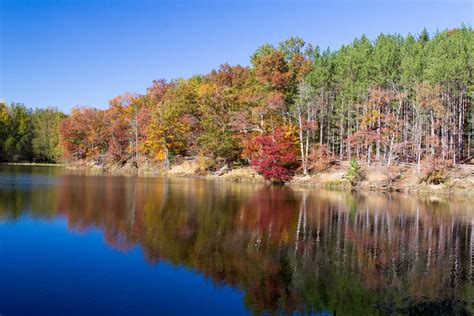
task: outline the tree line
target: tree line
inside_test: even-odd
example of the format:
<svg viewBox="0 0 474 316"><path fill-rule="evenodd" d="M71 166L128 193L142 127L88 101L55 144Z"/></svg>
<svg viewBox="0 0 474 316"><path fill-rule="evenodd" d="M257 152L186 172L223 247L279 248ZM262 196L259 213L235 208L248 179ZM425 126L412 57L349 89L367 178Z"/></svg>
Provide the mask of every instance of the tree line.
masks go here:
<svg viewBox="0 0 474 316"><path fill-rule="evenodd" d="M0 102L0 162L56 162L60 160L62 156L62 152L59 139L58 127L62 120L67 116L55 108L46 108L42 109L38 108L34 110L26 108L23 104L17 103L12 103L8 105L4 102Z"/></svg>
<svg viewBox="0 0 474 316"><path fill-rule="evenodd" d="M203 156L212 158L214 169L224 165L251 165L269 180L286 181L299 170L303 174L326 168L331 161L356 159L389 166L398 162L416 163L419 170L424 162L447 164L459 164L469 157L472 139L472 104L473 94L474 34L472 28L463 25L459 28L438 32L431 37L425 29L418 35L381 34L373 41L363 36L336 50L321 50L294 36L276 45L264 44L251 55L251 67L223 65L207 74L194 76L188 79L156 80L145 94L125 93L112 99L107 109L75 108L59 126L61 157L67 161L88 160L119 163L144 159L156 160L168 167L181 156Z"/></svg>

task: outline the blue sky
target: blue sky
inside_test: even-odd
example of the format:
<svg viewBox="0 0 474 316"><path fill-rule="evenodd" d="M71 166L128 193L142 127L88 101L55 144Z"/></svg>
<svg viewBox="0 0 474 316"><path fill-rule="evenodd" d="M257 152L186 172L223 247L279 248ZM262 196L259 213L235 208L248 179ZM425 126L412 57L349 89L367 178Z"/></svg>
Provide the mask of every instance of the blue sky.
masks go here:
<svg viewBox="0 0 474 316"><path fill-rule="evenodd" d="M419 33L425 26L431 34L436 31L460 26L462 22L473 26L473 0L432 1L428 0L318 1L300 1L296 0L276 1L246 0L194 1L108 0L0 0L0 99L21 102L30 107L56 106L65 111L76 105L85 105L105 108L109 99L126 91L143 93L154 79L186 78L198 73L205 73L223 63L248 65L251 53L264 42L276 43L291 36L299 36L312 44L335 49L363 34L373 39L380 33Z"/></svg>

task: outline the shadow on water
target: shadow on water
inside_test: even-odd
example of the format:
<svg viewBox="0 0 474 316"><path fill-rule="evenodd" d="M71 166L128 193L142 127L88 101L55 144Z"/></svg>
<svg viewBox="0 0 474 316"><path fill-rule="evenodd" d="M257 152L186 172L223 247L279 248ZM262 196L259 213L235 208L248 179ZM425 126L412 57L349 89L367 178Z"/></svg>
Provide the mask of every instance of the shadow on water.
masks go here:
<svg viewBox="0 0 474 316"><path fill-rule="evenodd" d="M137 178L76 175L61 171L12 171L3 167L0 171L0 220L13 221L27 214L36 218L65 217L70 231L86 231L92 228L99 229L110 247L123 251L139 245L149 265L154 265L161 260L190 269L209 278L217 285L229 285L243 290L245 306L253 313L270 312L336 313L342 315L374 315L383 314L406 315L430 314L435 315L470 315L474 311L474 209L472 201L449 202L437 199L419 199L405 195L372 193L362 194L308 190L294 190L284 187L233 184L193 179Z"/></svg>

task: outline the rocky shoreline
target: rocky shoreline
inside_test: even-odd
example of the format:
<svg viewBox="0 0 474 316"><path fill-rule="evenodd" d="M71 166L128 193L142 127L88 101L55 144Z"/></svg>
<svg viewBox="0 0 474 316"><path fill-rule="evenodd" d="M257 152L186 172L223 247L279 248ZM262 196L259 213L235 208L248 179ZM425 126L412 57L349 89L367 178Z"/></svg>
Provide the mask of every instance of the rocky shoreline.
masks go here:
<svg viewBox="0 0 474 316"><path fill-rule="evenodd" d="M348 162L339 162L324 170L310 175L295 175L291 181L285 184L290 187L311 188L319 188L331 190L342 190L396 192L419 194L429 194L458 195L474 197L474 165L461 165L452 167L446 170L446 180L436 184L424 182L421 176L413 165L402 164L389 168L380 165L362 166L361 170L363 176L356 186L352 186L346 177L349 166ZM168 171L158 164L147 161L143 161L139 163L130 163L120 166L113 164L101 165L94 162L77 162L65 165L66 169L83 171L88 173L147 177L162 176L188 178L202 178L228 182L269 184L261 175L248 166L230 169L226 167L214 172L203 170L202 163L195 160L188 160L173 166Z"/></svg>

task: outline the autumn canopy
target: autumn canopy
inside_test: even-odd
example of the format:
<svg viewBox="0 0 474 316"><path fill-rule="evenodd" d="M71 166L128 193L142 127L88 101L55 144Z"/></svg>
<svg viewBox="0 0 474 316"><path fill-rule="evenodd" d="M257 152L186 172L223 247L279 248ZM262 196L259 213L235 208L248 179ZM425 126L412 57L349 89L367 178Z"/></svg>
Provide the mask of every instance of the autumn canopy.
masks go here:
<svg viewBox="0 0 474 316"><path fill-rule="evenodd" d="M268 44L260 46L251 57L251 67L223 65L207 74L186 79L154 81L144 95L125 93L112 99L107 109L76 108L60 123L54 123L60 128L49 133L55 142L34 140L36 153L11 155L22 148L10 149L13 143L21 144L23 124L32 124L30 120L22 119L22 106L0 106L0 125L15 129L15 141L2 137L2 160L31 159L39 155L45 160L113 162L123 165L127 162L149 160L168 167L184 157L208 157L212 162L210 169L251 165L267 179L278 182L289 180L296 173L306 174L321 166L322 161L359 159L368 163L377 162L389 165L399 162L421 163L426 160L459 164L470 155L474 77L474 33L470 27L463 27L430 35L425 31L416 36L380 35L374 42L363 36L335 51L316 49L299 38L290 38L276 46ZM46 127L37 126L36 140Z"/></svg>

